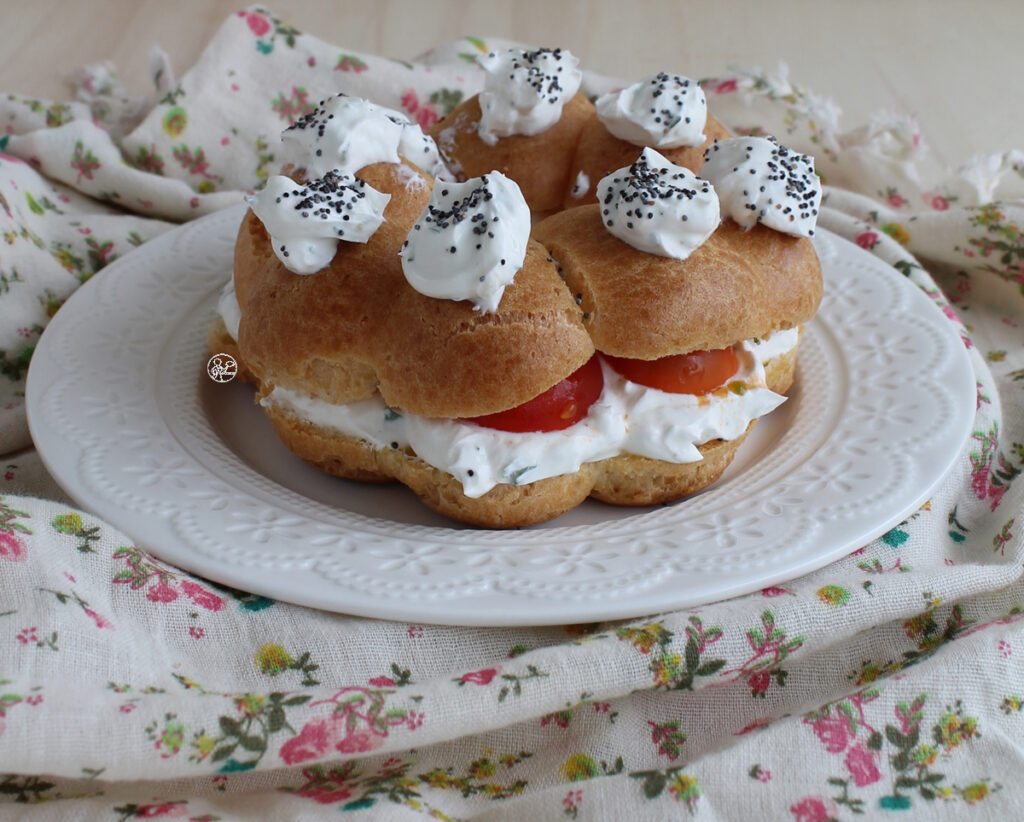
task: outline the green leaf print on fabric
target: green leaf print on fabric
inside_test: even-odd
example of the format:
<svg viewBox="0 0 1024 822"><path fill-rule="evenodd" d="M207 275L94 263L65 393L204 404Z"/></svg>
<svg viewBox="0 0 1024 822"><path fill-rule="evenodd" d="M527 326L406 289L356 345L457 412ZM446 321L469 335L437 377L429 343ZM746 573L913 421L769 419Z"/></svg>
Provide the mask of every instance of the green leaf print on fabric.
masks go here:
<svg viewBox="0 0 1024 822"><path fill-rule="evenodd" d="M984 231L980 236L971 237L968 241L969 248L957 248L966 256L972 258L980 257L987 261L992 260L979 265L981 269L995 274L1009 282L1017 283L1024 295L1024 233L1018 225L1007 219L1002 203L993 202L968 210L976 213L969 220L970 224Z"/></svg>
<svg viewBox="0 0 1024 822"><path fill-rule="evenodd" d="M666 756L673 761L681 755L681 750L687 739L687 734L680 730L680 723L677 719L662 723L658 723L648 720L647 724L651 727L651 741L658 745L658 753Z"/></svg>
<svg viewBox="0 0 1024 822"><path fill-rule="evenodd" d="M255 7L237 12L237 17L242 18L245 22L251 34L258 38L255 42L257 51L265 55L270 55L279 39L289 48L295 48L298 37L302 35L301 31L293 26L286 24L266 9L261 7Z"/></svg>
<svg viewBox="0 0 1024 822"><path fill-rule="evenodd" d="M297 671L303 674L301 685L305 687L313 687L321 683L311 675L321 666L310 661L310 652L304 652L294 659L285 648L279 644L265 643L259 649L254 656L254 662L258 670L262 673L272 677L276 676L287 670Z"/></svg>
<svg viewBox="0 0 1024 822"><path fill-rule="evenodd" d="M366 63L357 56L352 54L340 53L333 70L340 71L358 73L364 72L369 68Z"/></svg>
<svg viewBox="0 0 1024 822"><path fill-rule="evenodd" d="M155 144L151 144L148 148L144 146L140 146L131 160L132 165L136 168L142 171L160 176L164 176L164 171L165 165L163 157L157 151Z"/></svg>
<svg viewBox="0 0 1024 822"><path fill-rule="evenodd" d="M559 770L564 779L570 782L584 781L599 776L610 776L619 774L624 771L624 763L622 757L617 757L610 766L604 759L598 762L586 753L579 752L572 755L560 766Z"/></svg>
<svg viewBox="0 0 1024 822"><path fill-rule="evenodd" d="M0 779L0 796L13 797L13 802L20 803L38 803L47 799L43 795L54 788L55 784L38 778L34 776L22 776L14 774L9 774Z"/></svg>
<svg viewBox="0 0 1024 822"><path fill-rule="evenodd" d="M738 667L723 672L721 676L730 676L734 679L745 678L752 697L763 698L774 680L779 687L784 687L789 672L780 664L804 644L804 636L789 637L784 629L776 624L774 614L770 609L762 610L760 625L748 629L745 636L753 654Z"/></svg>
<svg viewBox="0 0 1024 822"><path fill-rule="evenodd" d="M681 767L662 770L631 771L628 776L641 781L644 797L649 800L658 799L666 790L678 802L684 803L690 813L694 813L698 802L703 792L699 781L694 777L684 773Z"/></svg>
<svg viewBox="0 0 1024 822"><path fill-rule="evenodd" d="M309 102L309 94L304 87L293 85L287 97L283 91L278 93L271 101L271 109L276 112L281 120L290 123L311 112L315 109L315 105Z"/></svg>
<svg viewBox="0 0 1024 822"><path fill-rule="evenodd" d="M1020 712L1024 706L1024 698L1019 695L1012 695L1003 699L999 707L1002 712L1008 715L1015 712Z"/></svg>
<svg viewBox="0 0 1024 822"><path fill-rule="evenodd" d="M841 792L831 798L835 805L848 807L855 813L863 813L867 801L856 794L859 790L883 781L887 772L892 780L892 791L878 800L881 809L911 809L915 796L927 801L958 799L973 803L1002 788L987 777L972 782L965 788L945 784L947 776L935 768L949 762L953 753L979 737L977 718L965 714L962 703L958 701L943 710L927 733L925 722L929 696L922 692L910 700L898 700L893 708L894 722L887 722L879 731L868 716L879 709L881 689L870 687L804 715L802 723L812 729L827 754L840 758L846 773L843 777L831 777L826 781Z"/></svg>
<svg viewBox="0 0 1024 822"><path fill-rule="evenodd" d="M0 567L3 561L17 563L24 562L28 557L27 548L20 535L34 533L18 519L29 519L31 515L24 511L12 507L0 496ZM0 365L6 361L2 351L0 351Z"/></svg>
<svg viewBox="0 0 1024 822"><path fill-rule="evenodd" d="M436 107L441 118L445 117L453 111L463 99L463 92L458 89L447 89L443 88L431 93L428 98L429 102Z"/></svg>
<svg viewBox="0 0 1024 822"><path fill-rule="evenodd" d="M94 180L93 172L100 168L101 164L91 149L87 148L82 140L80 139L76 141L72 156L70 163L70 167L78 172L76 180L76 185L80 185L83 177L88 180Z"/></svg>
<svg viewBox="0 0 1024 822"><path fill-rule="evenodd" d="M218 175L210 174L208 170L210 164L207 160L204 149L198 145L193 151L187 144L183 143L173 148L173 156L189 174L203 177L207 181L219 181L223 178Z"/></svg>
<svg viewBox="0 0 1024 822"><path fill-rule="evenodd" d="M538 669L533 665L528 665L525 673L515 674L505 673L501 674L501 679L510 684L503 685L499 691L497 697L498 702L502 702L509 696L519 697L522 693L522 686L524 682L540 678L547 678L549 674Z"/></svg>
<svg viewBox="0 0 1024 822"><path fill-rule="evenodd" d="M628 641L642 653L651 655L650 669L653 673L654 687L669 690L692 690L695 678L711 676L725 666L727 660L720 658L707 659L706 650L721 638L722 630L720 626L705 628L701 619L695 615L690 615L685 630L687 640L682 654L673 652L672 645L675 635L660 623L652 623L639 627L630 626L616 630L616 635L619 639Z"/></svg>

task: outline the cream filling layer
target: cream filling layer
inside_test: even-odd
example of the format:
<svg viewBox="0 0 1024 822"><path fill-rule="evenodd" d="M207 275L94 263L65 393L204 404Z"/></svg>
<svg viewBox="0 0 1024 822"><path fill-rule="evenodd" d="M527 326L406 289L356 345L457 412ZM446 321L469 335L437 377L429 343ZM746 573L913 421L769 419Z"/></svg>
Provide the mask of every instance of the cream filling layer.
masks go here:
<svg viewBox="0 0 1024 822"><path fill-rule="evenodd" d="M379 395L339 406L303 393L276 386L261 402L263 406L281 409L310 424L369 442L376 448L410 448L421 460L458 478L467 497L478 498L498 484L522 485L550 477L577 472L582 464L629 453L680 464L702 459L697 446L715 439L732 440L744 433L751 421L777 408L786 398L766 388L764 362L793 350L800 340L796 327L736 345L740 368L724 387L706 395L673 394L629 382L603 362L604 390L583 420L562 431L526 433L503 432L464 421L423 417L389 409ZM218 312L236 340L240 313L232 281L227 282L218 301Z"/></svg>
<svg viewBox="0 0 1024 822"><path fill-rule="evenodd" d="M300 392L276 387L260 402L264 406L280 409L316 426L367 441L377 448L410 448L421 460L458 478L467 497L479 497L498 484L522 485L578 471L583 464L627 453L677 463L697 462L702 458L697 446L715 439L733 440L743 434L751 421L772 411L786 399L766 388L763 363L756 344L749 340L736 346L741 368L725 387L703 396L667 393L627 381L603 362L604 390L583 420L562 431L527 433L502 432L459 420L422 417L389 409L379 395L344 405L335 405ZM773 335L773 347L791 349L799 340L796 329Z"/></svg>

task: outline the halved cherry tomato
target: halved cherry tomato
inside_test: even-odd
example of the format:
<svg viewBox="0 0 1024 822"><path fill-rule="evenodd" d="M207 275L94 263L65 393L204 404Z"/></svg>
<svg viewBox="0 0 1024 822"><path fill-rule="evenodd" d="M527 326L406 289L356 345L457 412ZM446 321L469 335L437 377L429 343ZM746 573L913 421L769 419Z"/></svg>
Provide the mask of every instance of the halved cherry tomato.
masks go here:
<svg viewBox="0 0 1024 822"><path fill-rule="evenodd" d="M738 371L739 363L736 352L731 348L706 351L696 351L679 355L671 355L650 361L602 355L614 370L632 382L672 393L701 394L707 393L721 386Z"/></svg>
<svg viewBox="0 0 1024 822"><path fill-rule="evenodd" d="M574 373L540 395L514 408L488 415L471 418L467 420L486 427L512 432L532 432L560 430L567 428L585 417L590 407L601 394L603 387L603 374L596 354Z"/></svg>

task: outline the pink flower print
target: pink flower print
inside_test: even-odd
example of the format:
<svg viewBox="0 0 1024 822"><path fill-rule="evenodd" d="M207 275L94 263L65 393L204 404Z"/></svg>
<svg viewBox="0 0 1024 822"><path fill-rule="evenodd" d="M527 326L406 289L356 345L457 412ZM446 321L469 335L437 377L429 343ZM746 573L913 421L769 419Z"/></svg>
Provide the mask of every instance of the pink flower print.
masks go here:
<svg viewBox="0 0 1024 822"><path fill-rule="evenodd" d="M271 28L271 24L264 15L254 11L250 12L241 12L245 16L248 27L256 37L261 37L268 33Z"/></svg>
<svg viewBox="0 0 1024 822"><path fill-rule="evenodd" d="M323 804L331 804L345 800L352 796L351 790L347 788L340 788L331 790L321 787L315 787L297 791L297 795L312 799L318 803Z"/></svg>
<svg viewBox="0 0 1024 822"><path fill-rule="evenodd" d="M351 730L335 747L341 753L367 753L380 747L384 742L385 737L368 730Z"/></svg>
<svg viewBox="0 0 1024 822"><path fill-rule="evenodd" d="M558 712L548 714L541 718L540 723L542 728L553 722L559 727L563 728L567 728L571 719L572 714L567 712ZM655 737L654 741L657 741L657 732L655 732ZM654 724L649 722L649 724Z"/></svg>
<svg viewBox="0 0 1024 822"><path fill-rule="evenodd" d="M407 634L410 638L417 639L423 637L423 629L418 625L410 624L407 629Z"/></svg>
<svg viewBox="0 0 1024 822"><path fill-rule="evenodd" d="M752 692L752 696L759 696L764 694L769 688L771 681L771 675L769 671L765 670L753 672L748 678L747 683Z"/></svg>
<svg viewBox="0 0 1024 822"><path fill-rule="evenodd" d="M4 479L9 482L15 478L15 473L11 470L7 470L4 475Z"/></svg>
<svg viewBox="0 0 1024 822"><path fill-rule="evenodd" d="M136 709L137 705L132 702L127 702L119 706L119 711L126 714L130 713Z"/></svg>
<svg viewBox="0 0 1024 822"><path fill-rule="evenodd" d="M855 241L857 245L866 250L872 250L879 241L879 235L873 231L865 231L855 237Z"/></svg>
<svg viewBox="0 0 1024 822"><path fill-rule="evenodd" d="M24 562L27 558L27 552L21 540L11 531L0 530L0 559L5 559L12 562Z"/></svg>
<svg viewBox="0 0 1024 822"><path fill-rule="evenodd" d="M83 608L86 615L90 617L99 629L107 628L113 630L116 628L111 622L88 607Z"/></svg>
<svg viewBox="0 0 1024 822"><path fill-rule="evenodd" d="M899 208L905 206L907 203L906 199L894 191L888 194L886 201L889 205L895 208Z"/></svg>
<svg viewBox="0 0 1024 822"><path fill-rule="evenodd" d="M819 796L807 796L788 808L794 817L795 822L828 822L828 820L835 819L838 813L838 807L829 799Z"/></svg>
<svg viewBox="0 0 1024 822"><path fill-rule="evenodd" d="M770 586L761 590L761 596L771 598L791 593L787 590L777 586Z"/></svg>
<svg viewBox="0 0 1024 822"><path fill-rule="evenodd" d="M860 788L874 783L881 779L881 775L876 764L875 755L867 750L859 742L848 750L844 762L855 783Z"/></svg>
<svg viewBox="0 0 1024 822"><path fill-rule="evenodd" d="M959 316L953 308L947 305L944 305L940 307L942 311L945 316L952 321L960 323L961 321Z"/></svg>
<svg viewBox="0 0 1024 822"><path fill-rule="evenodd" d="M355 55L347 54L340 54L334 68L335 71L340 71L360 73L368 70L368 65L362 60Z"/></svg>
<svg viewBox="0 0 1024 822"><path fill-rule="evenodd" d="M198 605L210 611L220 611L224 606L224 600L204 587L186 579L182 579L179 584L183 593L191 600Z"/></svg>
<svg viewBox="0 0 1024 822"><path fill-rule="evenodd" d="M933 209L939 211L944 211L949 209L949 202L945 197L935 194L937 195L924 195L925 202Z"/></svg>
<svg viewBox="0 0 1024 822"><path fill-rule="evenodd" d="M195 625L189 627L189 635L196 639L201 639L205 636L205 632L203 628Z"/></svg>
<svg viewBox="0 0 1024 822"><path fill-rule="evenodd" d="M168 603L176 600L179 596L179 592L165 580L161 580L149 588L146 595L148 600L157 603Z"/></svg>
<svg viewBox="0 0 1024 822"><path fill-rule="evenodd" d="M36 627L31 627L22 630L17 636L16 639L24 645L37 642L38 640Z"/></svg>
<svg viewBox="0 0 1024 822"><path fill-rule="evenodd" d="M369 680L369 684L377 688L391 687L395 685L395 681L389 677L385 676L379 676Z"/></svg>
<svg viewBox="0 0 1024 822"><path fill-rule="evenodd" d="M743 735L767 726L771 724L772 719L769 717L756 719L751 722L742 729L734 734L737 736Z"/></svg>
<svg viewBox="0 0 1024 822"><path fill-rule="evenodd" d="M165 804L142 805L137 807L133 815L136 818L150 818L165 817L176 818L184 816L188 814L188 809L185 803L163 803Z"/></svg>
<svg viewBox="0 0 1024 822"><path fill-rule="evenodd" d="M844 751L852 738L849 722L843 715L835 714L820 718L812 723L813 732L825 746L827 752L835 754Z"/></svg>
<svg viewBox="0 0 1024 822"><path fill-rule="evenodd" d="M409 89L401 96L401 104L409 115L426 131L436 122L440 119L435 107L432 103L421 103L415 91Z"/></svg>
<svg viewBox="0 0 1024 822"><path fill-rule="evenodd" d="M410 711L405 719L410 730L416 730L422 725L424 718L424 714L416 711Z"/></svg>
<svg viewBox="0 0 1024 822"><path fill-rule="evenodd" d="M997 647L1002 656L1006 658L1010 657L1012 654L1012 649L1010 643L1004 640L1000 640Z"/></svg>
<svg viewBox="0 0 1024 822"><path fill-rule="evenodd" d="M279 753L282 760L289 765L297 764L323 755L329 749L334 737L332 723L327 720L320 719L311 721L304 725L298 735L286 741L282 746Z"/></svg>
<svg viewBox="0 0 1024 822"><path fill-rule="evenodd" d="M42 703L44 699L42 695L34 695L25 698L25 703L34 706L38 705Z"/></svg>
<svg viewBox="0 0 1024 822"><path fill-rule="evenodd" d="M478 671L466 673L462 676L460 682L464 684L469 683L480 685L486 685L490 683L500 670L499 668L486 668Z"/></svg>
<svg viewBox="0 0 1024 822"><path fill-rule="evenodd" d="M76 179L76 184L80 184L83 177L89 180L94 180L93 172L101 167L101 164L91 150L87 148L82 140L77 140L75 144L75 148L73 152L70 167L78 171L78 175Z"/></svg>
<svg viewBox="0 0 1024 822"><path fill-rule="evenodd" d="M730 79L720 82L714 89L714 94L722 94L736 91L738 87L737 79Z"/></svg>

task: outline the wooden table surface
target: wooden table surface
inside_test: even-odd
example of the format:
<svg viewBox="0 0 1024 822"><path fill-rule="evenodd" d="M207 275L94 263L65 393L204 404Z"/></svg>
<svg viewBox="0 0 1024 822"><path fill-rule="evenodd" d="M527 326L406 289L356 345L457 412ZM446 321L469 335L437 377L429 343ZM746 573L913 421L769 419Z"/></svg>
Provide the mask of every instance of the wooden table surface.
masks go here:
<svg viewBox="0 0 1024 822"><path fill-rule="evenodd" d="M660 69L696 77L713 76L733 65L773 69L784 60L792 82L833 98L843 111L841 126L848 130L864 124L876 110L914 114L937 159L954 166L976 153L1024 147L1024 110L1017 81L1023 66L1018 37L1024 28L1024 4L1018 0L862 0L846 3L805 0L691 2L687 0L508 0L395 0L351 1L277 0L267 6L282 19L337 46L408 59L441 41L463 34L511 38L536 45L563 46L579 56L585 66L630 80ZM59 100L71 97L66 77L82 64L110 58L131 92L147 92L146 54L158 42L168 53L179 76L191 66L221 21L243 4L235 0L0 0L0 90Z"/></svg>

